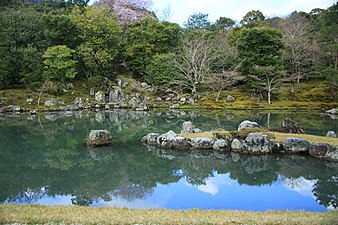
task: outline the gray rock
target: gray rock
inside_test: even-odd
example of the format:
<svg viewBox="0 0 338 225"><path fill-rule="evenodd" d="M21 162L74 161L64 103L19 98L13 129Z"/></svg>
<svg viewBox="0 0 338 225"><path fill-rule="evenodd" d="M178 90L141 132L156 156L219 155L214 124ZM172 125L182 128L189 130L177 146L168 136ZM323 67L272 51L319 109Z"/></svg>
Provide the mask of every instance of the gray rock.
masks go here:
<svg viewBox="0 0 338 225"><path fill-rule="evenodd" d="M27 104L32 105L34 101L34 100L30 98L31 99L28 99L26 100Z"/></svg>
<svg viewBox="0 0 338 225"><path fill-rule="evenodd" d="M142 82L141 85L141 87L146 89L147 87L148 89L148 84L146 82Z"/></svg>
<svg viewBox="0 0 338 225"><path fill-rule="evenodd" d="M150 133L148 134L141 139L142 142L149 145L157 145L157 139L159 136L159 134L157 133Z"/></svg>
<svg viewBox="0 0 338 225"><path fill-rule="evenodd" d="M242 151L247 154L266 154L271 152L270 144L268 136L269 135L263 134L249 133L243 143L243 146Z"/></svg>
<svg viewBox="0 0 338 225"><path fill-rule="evenodd" d="M338 146L334 147L331 146L331 145L324 143L312 143L309 149L309 154L314 157L317 158L338 162Z"/></svg>
<svg viewBox="0 0 338 225"><path fill-rule="evenodd" d="M138 102L139 102L137 98L135 97L131 98L128 102L129 106L134 109L137 108Z"/></svg>
<svg viewBox="0 0 338 225"><path fill-rule="evenodd" d="M106 130L91 130L91 131L87 139L87 145L90 146L94 147L98 146L111 145L112 143L112 137L110 132Z"/></svg>
<svg viewBox="0 0 338 225"><path fill-rule="evenodd" d="M105 105L105 110L110 110L110 105L108 104Z"/></svg>
<svg viewBox="0 0 338 225"><path fill-rule="evenodd" d="M95 100L99 102L104 102L105 101L105 97L103 92L101 91L99 91L95 93Z"/></svg>
<svg viewBox="0 0 338 225"><path fill-rule="evenodd" d="M56 106L57 102L55 99L52 99L48 100L43 104L48 107L55 106Z"/></svg>
<svg viewBox="0 0 338 225"><path fill-rule="evenodd" d="M238 152L242 150L243 146L242 142L240 140L236 139L234 139L231 143L231 150L235 152Z"/></svg>
<svg viewBox="0 0 338 225"><path fill-rule="evenodd" d="M201 133L202 132L201 129L197 128L194 128L192 132L195 133Z"/></svg>
<svg viewBox="0 0 338 225"><path fill-rule="evenodd" d="M122 85L122 80L120 79L116 79L116 82L120 88Z"/></svg>
<svg viewBox="0 0 338 225"><path fill-rule="evenodd" d="M212 149L213 147L214 142L211 139L207 138L192 138L191 141L191 145L193 149Z"/></svg>
<svg viewBox="0 0 338 225"><path fill-rule="evenodd" d="M174 104L168 108L173 109L179 109L180 104L179 106L179 104Z"/></svg>
<svg viewBox="0 0 338 225"><path fill-rule="evenodd" d="M337 109L335 108L332 109L327 111L326 112L330 114L335 114L333 115L337 114Z"/></svg>
<svg viewBox="0 0 338 225"><path fill-rule="evenodd" d="M188 103L192 105L196 102L195 101L193 98L189 98L188 102L190 102Z"/></svg>
<svg viewBox="0 0 338 225"><path fill-rule="evenodd" d="M194 128L194 127L191 121L185 121L184 123L183 121L181 132L181 134L192 133Z"/></svg>
<svg viewBox="0 0 338 225"><path fill-rule="evenodd" d="M155 101L162 101L162 98L161 97L157 97L156 99L155 97Z"/></svg>
<svg viewBox="0 0 338 225"><path fill-rule="evenodd" d="M217 151L222 151L220 152L230 150L230 143L223 139L219 139L215 141L213 145L213 149Z"/></svg>
<svg viewBox="0 0 338 225"><path fill-rule="evenodd" d="M68 83L66 86L68 90L73 90L74 89L74 85L72 83Z"/></svg>
<svg viewBox="0 0 338 225"><path fill-rule="evenodd" d="M173 131L171 130L166 133L161 135L157 138L157 143L159 147L164 148L172 148L174 139L177 138L177 134Z"/></svg>
<svg viewBox="0 0 338 225"><path fill-rule="evenodd" d="M80 108L84 107L83 106L83 103L81 98L80 97L76 97L78 98L75 98L73 102L75 106L79 107Z"/></svg>
<svg viewBox="0 0 338 225"><path fill-rule="evenodd" d="M281 142L270 142L270 147L272 152L276 152L277 153L282 152L284 150L283 147L283 143Z"/></svg>
<svg viewBox="0 0 338 225"><path fill-rule="evenodd" d="M235 100L235 98L233 96L229 95L228 95L225 101L228 102L234 102Z"/></svg>
<svg viewBox="0 0 338 225"><path fill-rule="evenodd" d="M337 137L335 132L333 131L328 131L326 135L326 137L335 138Z"/></svg>
<svg viewBox="0 0 338 225"><path fill-rule="evenodd" d="M23 109L19 106L13 106L13 112L21 112L22 110Z"/></svg>
<svg viewBox="0 0 338 225"><path fill-rule="evenodd" d="M172 143L172 147L175 149L182 150L186 150L191 148L191 146L190 139L185 138L181 137L179 137L179 136L175 138Z"/></svg>
<svg viewBox="0 0 338 225"><path fill-rule="evenodd" d="M184 104L188 101L187 100L185 97L181 97L183 98L180 98L180 102L183 104Z"/></svg>
<svg viewBox="0 0 338 225"><path fill-rule="evenodd" d="M248 121L250 120L246 120L242 122L241 122L238 127L238 131L244 128L257 128L255 127L259 128L259 126L256 122Z"/></svg>
<svg viewBox="0 0 338 225"><path fill-rule="evenodd" d="M309 150L310 144L307 140L300 138L288 138L283 141L283 148L285 152L293 153L306 152Z"/></svg>

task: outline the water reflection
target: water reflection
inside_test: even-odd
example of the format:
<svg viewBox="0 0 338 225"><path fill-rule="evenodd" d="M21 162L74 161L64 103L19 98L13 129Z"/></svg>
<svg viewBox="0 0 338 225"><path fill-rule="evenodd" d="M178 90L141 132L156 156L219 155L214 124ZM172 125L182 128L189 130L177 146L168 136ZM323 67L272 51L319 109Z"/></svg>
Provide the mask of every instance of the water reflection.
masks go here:
<svg viewBox="0 0 338 225"><path fill-rule="evenodd" d="M337 125L329 118L317 115L297 114L293 112L274 113L243 111L234 112L170 111L139 112L124 110L90 112L88 111L39 114L35 116L27 115L3 115L0 124L0 201L6 203L72 204L77 205L112 205L144 208L148 207L179 208L222 208L258 210L277 209L303 209L322 212L326 208L337 208L338 200L337 164L313 159L303 155L277 155L247 156L234 153L225 154L201 151L184 152L172 150L166 150L143 146L139 141L142 136L149 132L163 133L171 129L178 132L183 121L190 120L203 131L217 128L234 129L244 119L254 120L263 126L278 126L287 115L297 121L310 133L323 135ZM98 149L86 148L84 139L92 129L109 129L113 136L113 146ZM260 199L261 203L254 202Z"/></svg>

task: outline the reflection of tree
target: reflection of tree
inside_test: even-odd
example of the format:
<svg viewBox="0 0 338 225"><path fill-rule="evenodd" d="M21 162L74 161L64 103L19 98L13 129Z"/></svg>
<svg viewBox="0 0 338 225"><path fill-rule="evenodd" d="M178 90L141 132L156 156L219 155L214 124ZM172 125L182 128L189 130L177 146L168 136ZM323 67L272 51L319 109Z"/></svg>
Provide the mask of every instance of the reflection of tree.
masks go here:
<svg viewBox="0 0 338 225"><path fill-rule="evenodd" d="M338 208L338 181L336 176L332 176L326 180L320 180L315 184L313 189L313 193L319 203L327 207L329 207Z"/></svg>
<svg viewBox="0 0 338 225"><path fill-rule="evenodd" d="M58 195L71 195L73 204L82 205L89 205L101 200L110 201L113 195L128 201L147 197L151 194L157 184L166 184L179 181L184 176L189 183L196 185L204 184L206 180L216 172L220 174L230 173L230 177L237 180L241 184L255 185L270 184L277 180L278 174L291 179L303 176L310 180L318 180L313 191L320 204L337 206L337 181L331 178L337 174L337 167L319 160L300 155L239 156L238 160L233 161L230 155L217 156L210 152L187 152L159 149L149 150L138 142L146 133L153 132L164 133L171 129L180 131L180 121L191 120L195 125L203 130L221 127L228 129L235 129L241 121L247 118L253 118L262 122L266 121L266 115L258 113L236 112L233 120L229 121L226 117L229 113L217 111L217 120L214 112L203 111L195 112L138 112L122 110L116 111L104 112L104 122L90 121L96 114L83 112L79 118L56 115L56 121L49 121L40 116L42 130L38 120L28 121L25 116L14 118L7 118L0 122L0 141L1 145L0 158L0 201L13 201L33 202L45 195L53 196ZM88 134L90 129L109 129L113 136L113 145L107 148L95 149L87 149L84 139ZM272 114L270 124L280 124L284 117L279 114Z"/></svg>

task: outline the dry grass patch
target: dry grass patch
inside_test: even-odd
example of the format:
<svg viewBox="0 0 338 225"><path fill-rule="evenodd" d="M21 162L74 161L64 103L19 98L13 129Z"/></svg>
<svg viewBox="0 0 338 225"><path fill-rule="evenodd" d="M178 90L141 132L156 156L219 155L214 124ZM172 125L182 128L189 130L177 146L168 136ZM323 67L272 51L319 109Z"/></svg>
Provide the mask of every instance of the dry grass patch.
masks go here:
<svg viewBox="0 0 338 225"><path fill-rule="evenodd" d="M101 207L56 206L23 205L0 205L0 223L43 224L47 223L82 224L253 224L289 224L306 225L333 224L337 224L338 220L338 211L332 211L325 213L318 213L298 211L278 211L256 212L235 211L231 210L198 210L194 209L190 210L166 210L162 209L150 210L139 210L123 208Z"/></svg>
<svg viewBox="0 0 338 225"><path fill-rule="evenodd" d="M213 135L212 132L203 132L199 133L192 133L180 134L178 135L184 138L190 138L188 139L195 138L208 138L213 139Z"/></svg>
<svg viewBox="0 0 338 225"><path fill-rule="evenodd" d="M317 142L320 143L325 143L329 144L333 146L337 146L338 144L338 138L332 138L321 136L312 135L306 134L298 134L288 133L270 132L264 132L267 134L271 137L275 137L271 140L281 142L285 140L287 138L301 138L306 140L310 142L311 143Z"/></svg>

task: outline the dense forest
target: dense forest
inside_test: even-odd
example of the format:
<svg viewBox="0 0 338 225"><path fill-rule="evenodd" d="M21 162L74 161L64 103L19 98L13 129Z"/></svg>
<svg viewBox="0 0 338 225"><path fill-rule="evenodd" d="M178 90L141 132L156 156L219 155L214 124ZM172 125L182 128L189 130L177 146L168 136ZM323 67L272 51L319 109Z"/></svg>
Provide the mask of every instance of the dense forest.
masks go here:
<svg viewBox="0 0 338 225"><path fill-rule="evenodd" d="M160 16L151 11L149 0L98 0L92 6L88 6L88 0L45 0L41 1L9 0L0 0L0 89L24 88L35 91L47 86L58 90L73 80L80 80L93 87L100 85L103 80L115 81L117 75L123 74L159 87L177 87L197 98L200 91L208 90L214 92L217 100L221 92L238 85L245 85L258 96L263 95L270 104L273 91L282 83L290 83L290 93L294 94L294 85L309 80L326 80L331 92L330 94L334 100L338 82L338 3L326 9L314 9L310 12L293 12L285 18L266 18L260 10L249 11L239 22L227 17L221 17L215 22L210 21L207 14L197 13L190 16L182 26L167 21L166 13Z"/></svg>

